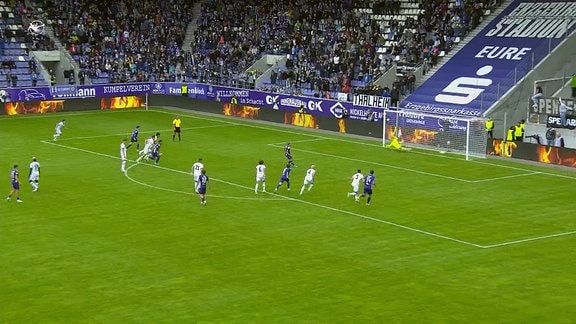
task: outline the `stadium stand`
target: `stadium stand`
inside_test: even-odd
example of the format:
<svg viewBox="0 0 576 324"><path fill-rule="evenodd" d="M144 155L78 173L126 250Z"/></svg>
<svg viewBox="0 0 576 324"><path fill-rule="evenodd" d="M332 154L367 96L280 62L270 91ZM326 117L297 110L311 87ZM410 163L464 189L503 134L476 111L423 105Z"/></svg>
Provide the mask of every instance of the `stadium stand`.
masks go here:
<svg viewBox="0 0 576 324"><path fill-rule="evenodd" d="M33 19L34 13L31 9L26 7L21 1L13 5L8 4L4 1L0 1L0 69L0 87L15 87L44 86L49 84L38 70L38 63L28 55L30 50L52 50L54 45L50 39L41 35L34 36L30 35L26 32L28 23Z"/></svg>
<svg viewBox="0 0 576 324"><path fill-rule="evenodd" d="M357 92L392 95L396 86L402 94L409 91L415 86L410 73L412 67L424 65L425 69L429 69L472 29L477 26L488 9L498 3L494 0L437 0L425 1L403 0L346 0L342 1L320 0L314 2L295 0L278 2L270 0L250 0L239 2L215 0L201 2L200 17L192 17L194 2L179 0L166 1L160 0L93 1L85 0L40 0L36 3L42 8L55 34L82 68L78 75L90 78L93 83L193 80L242 87L254 87L254 81L264 71L250 70L250 66L265 54L283 55L287 57L284 63L275 66L270 76L265 79L261 89L321 96L332 96L337 92L350 93ZM374 88L373 83L380 75L396 65L400 66L397 84ZM181 51L188 23L194 23L198 26L191 45L192 53ZM43 42L36 42L24 46L43 46Z"/></svg>
<svg viewBox="0 0 576 324"><path fill-rule="evenodd" d="M79 64L82 70L81 74L92 79L92 84L151 81L171 81L182 80L185 74L187 65L181 52L181 47L187 25L192 20L191 9L192 1L136 0L115 1L105 0L96 2L88 0L67 0L59 1L46 0L42 3L56 35Z"/></svg>
<svg viewBox="0 0 576 324"><path fill-rule="evenodd" d="M352 1L341 2L325 0L311 2L299 1L254 1L231 3L221 0L203 3L201 15L197 20L198 28L194 42L194 70L200 80L215 76L224 84L237 85L256 78L261 71L246 71L249 66L263 54L288 55L286 64L276 66L272 75L265 83L266 90L298 92L303 90L335 92L365 85L389 66L390 61L375 55L376 29L372 28L372 22L367 14L357 15Z"/></svg>
<svg viewBox="0 0 576 324"><path fill-rule="evenodd" d="M248 67L263 54L282 54L288 56L285 64L277 65L263 88L267 90L319 95L332 92L372 91L372 81L393 66L393 61L402 67L424 65L428 70L471 30L476 27L497 1L491 0L443 0L421 1L404 0L362 1L336 1L322 0L311 3L303 1L284 1L280 3L269 1L251 1L239 3L229 3L223 0L215 0L203 4L201 15L197 20L198 28L194 42L194 77L202 81L241 86L255 79L261 71L248 71ZM415 85L409 69L404 68L408 73L400 73L398 85L403 94ZM391 90L384 87L376 90L382 94Z"/></svg>

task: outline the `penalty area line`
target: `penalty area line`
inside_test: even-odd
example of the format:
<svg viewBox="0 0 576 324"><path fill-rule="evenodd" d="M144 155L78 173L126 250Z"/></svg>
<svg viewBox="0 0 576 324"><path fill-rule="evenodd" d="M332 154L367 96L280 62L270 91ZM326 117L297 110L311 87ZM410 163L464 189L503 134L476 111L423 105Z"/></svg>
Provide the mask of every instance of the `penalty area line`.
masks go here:
<svg viewBox="0 0 576 324"><path fill-rule="evenodd" d="M388 221L337 208L319 204L307 201L279 195L272 192L265 192L280 199L267 199L244 197L216 196L208 195L208 197L215 198L250 200L264 201L273 200L278 200L299 202L305 204L316 207L321 208L380 223L410 231L458 243L465 245L483 249L487 249L518 244L534 241L566 236L576 234L576 231L567 232L548 235L488 245L482 245L466 241L440 234ZM120 157L88 150L65 145L49 141L42 140L41 143L47 144L59 147L99 156L113 159L120 160ZM158 168L168 171L189 175L189 172L143 163L130 165L129 168L139 165ZM212 178L212 180L232 186L253 191L254 188L219 179ZM142 185L162 190L191 195L196 194L188 192L154 186L149 184L141 183ZM136 162L133 160L127 160L131 162Z"/></svg>
<svg viewBox="0 0 576 324"><path fill-rule="evenodd" d="M313 138L311 139L299 140L282 142L266 144L272 146L278 145L282 145L288 143L299 143L308 142L319 141L323 141L330 140L327 138Z"/></svg>
<svg viewBox="0 0 576 324"><path fill-rule="evenodd" d="M121 137L123 136L129 139L131 135L130 133L118 133L116 134L112 134L98 135L79 137L73 137L59 138L58 141L69 141L74 140L93 139L97 138L116 137ZM194 127L182 128L182 130L190 130L203 129L221 127L232 127L236 125L218 124L220 125L214 125ZM174 129L158 129L160 130L144 131L140 132L140 134L151 134L159 132L172 132Z"/></svg>
<svg viewBox="0 0 576 324"><path fill-rule="evenodd" d="M194 192L189 192L181 190L171 189L153 185L139 181L133 178L128 175L128 171L135 166L139 165L154 166L152 165L136 163L129 166L126 169L125 177L131 181L135 183L140 185L158 190L182 194L189 195L193 196L198 194ZM280 201L284 199L264 199L253 197L245 197L229 196L215 195L207 194L206 196L210 198L218 198L238 200L263 201L271 201L273 200ZM171 171L179 171L177 170L166 168L162 168ZM158 167L157 165L153 167ZM213 179L217 181L217 179Z"/></svg>
<svg viewBox="0 0 576 324"><path fill-rule="evenodd" d="M305 136L309 137L359 145L379 148L383 147L381 143L377 144L367 143L366 140L362 141L343 139L341 134L335 134L331 136L325 136L318 134L312 134L310 129L303 132L289 129L280 129L285 126L268 127L255 124L254 121L242 120L232 121L226 120L224 116L205 117L190 111L182 112L180 116L185 116L197 119L224 123L246 127L295 135ZM475 159L467 161L462 158L447 155L443 155L427 152L420 150L409 150L415 154L424 155L438 158L462 161L468 163L473 163L498 168L502 168L528 172L534 171L529 169L480 161ZM146 111L157 113L174 115L170 107L153 107ZM542 171L538 174L549 176L576 180L576 177ZM454 180L460 181L468 183L472 183L476 180L470 180L454 178ZM435 175L441 177L441 175ZM412 171L408 169L407 171Z"/></svg>
<svg viewBox="0 0 576 324"><path fill-rule="evenodd" d="M478 248L483 248L482 246L477 244L451 237L436 233L427 231L404 225L380 219L345 210L315 203L303 200L296 199L294 198L281 196L287 200L294 201L310 205L315 207L322 208L360 218L388 225L410 231L434 237ZM273 194L275 193L269 193L277 196L281 195Z"/></svg>
<svg viewBox="0 0 576 324"><path fill-rule="evenodd" d="M518 174L514 175L505 176L499 177L489 178L476 180L472 180L469 182L476 183L480 183L484 182L495 181L513 178L529 176L541 174L543 173L539 172L534 171L536 172Z"/></svg>
<svg viewBox="0 0 576 324"><path fill-rule="evenodd" d="M524 239L505 242L496 244L486 245L480 246L484 249L496 248L500 247L507 246L524 243L547 239L554 238L571 235L576 234L576 231L571 231L567 232L559 233L529 238Z"/></svg>
<svg viewBox="0 0 576 324"><path fill-rule="evenodd" d="M292 150L306 153L335 158L356 162L366 163L369 164L376 165L392 169L395 169L408 172L430 176L457 181L468 183L472 182L469 180L437 174L398 166L382 163L371 161L364 160L342 156L325 153L307 150L301 149L296 149L292 148ZM270 146L280 148L280 146L273 144L267 144Z"/></svg>
<svg viewBox="0 0 576 324"><path fill-rule="evenodd" d="M59 147L77 151L84 153L92 154L97 155L103 157L121 160L120 157L88 150L65 145L45 140L42 140L41 143L52 145ZM153 188L158 190L189 195L195 195L196 193L160 187L145 183L134 179L129 176L128 172L124 173L126 178L133 182L143 186ZM285 199L265 199L253 197L244 197L230 196L212 195L208 194L207 197L213 198L217 198L239 200L264 201L282 201ZM127 171L137 165L153 167L169 171L176 172L183 174L189 175L190 173L179 170L143 163L139 163L133 160L127 160L128 162L132 162L133 164L127 167ZM214 181L226 183L226 181L224 181L212 178Z"/></svg>
<svg viewBox="0 0 576 324"><path fill-rule="evenodd" d="M484 248L480 245L462 240L435 233L411 227L388 221L333 207L293 198L280 195L270 192L265 192L275 197L276 197L280 200L298 202L319 208L325 209L376 222L385 224L406 230L458 243L479 248ZM120 160L120 157L88 150L69 146L53 142L42 140L42 143L86 153L97 155L103 157ZM150 165L145 163L140 163L129 166L129 168L138 165L143 165L188 175L191 173L169 168L161 166ZM218 179L212 179L215 181L226 184L228 185L253 191L254 188L227 181ZM158 189L168 189L166 188L160 188L152 185L141 183L143 185ZM191 193L169 189L167 191L191 194ZM266 201L271 199L260 199L258 200ZM128 161L135 162L133 160Z"/></svg>

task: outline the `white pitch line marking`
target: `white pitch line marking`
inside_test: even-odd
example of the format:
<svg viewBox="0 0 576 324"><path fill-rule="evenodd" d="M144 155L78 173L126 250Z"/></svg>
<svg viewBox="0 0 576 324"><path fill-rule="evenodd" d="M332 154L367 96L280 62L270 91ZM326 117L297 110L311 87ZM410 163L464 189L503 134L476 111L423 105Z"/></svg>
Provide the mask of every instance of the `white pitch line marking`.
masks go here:
<svg viewBox="0 0 576 324"><path fill-rule="evenodd" d="M34 119L49 118L58 119L62 116L71 116L87 114L95 114L104 113L100 108L96 110L89 110L69 112L70 111L51 113L46 113L19 115L9 115L0 117L0 121L4 120L8 121L13 120L30 119ZM124 113L135 112L136 110L119 109L114 111L114 113Z"/></svg>
<svg viewBox="0 0 576 324"><path fill-rule="evenodd" d="M330 140L358 145L382 148L382 144L374 144L356 141L333 137L324 136L316 134L311 134L304 132L299 132L256 125L247 120L243 122L235 122L226 120L224 116L216 116L212 118L204 117L196 115L192 112L184 112L179 115L194 119L218 122L231 125L241 126L277 132L312 137L320 139ZM171 109L170 107L158 108L150 108L146 110L133 109L129 110L117 110L113 113L135 113L148 112L164 114L175 115L174 111L165 111ZM466 162L480 164L500 168L529 172L534 172L533 170L505 165L490 163L478 160L466 161ZM53 114L43 114L41 115L11 116L5 117L0 117L0 120L7 120L29 118L55 118ZM457 160L464 161L462 158L454 157L447 155L440 155L416 150L411 150L412 153L431 156L437 158ZM568 179L576 181L576 177L541 171L537 173L544 175ZM69 112L59 112L58 115L81 115L89 113L102 113L101 109L93 111ZM479 180L461 180L460 181L472 183Z"/></svg>
<svg viewBox="0 0 576 324"><path fill-rule="evenodd" d="M188 113L187 117L193 118L201 120L212 121L253 128L260 129L282 133L292 134L330 140L364 146L383 148L383 144L374 144L345 139L341 138L324 136L316 134L312 134L304 132L297 132L285 129L280 129L256 125L248 120L243 123L235 122L226 120L222 117L208 118L195 115L191 115ZM466 161L462 158L446 155L442 155L416 150L412 150L409 152L416 154L425 155L437 158L456 160L468 163L474 163L493 167L502 168L526 172L534 172L534 170L511 166L491 163L479 160L474 160ZM569 179L576 180L576 177L540 171L539 172L540 174L550 176ZM147 110L151 112L174 115L174 112L166 111L161 109L169 110L171 108L167 107L165 108L158 108ZM474 180L460 180L466 182L471 182ZM308 129L302 129L305 131L313 131ZM376 140L382 140L374 138Z"/></svg>
<svg viewBox="0 0 576 324"><path fill-rule="evenodd" d="M482 245L466 241L436 233L427 231L380 219L340 209L307 201L279 195L271 192L267 192L268 194L279 197L283 200L293 201L302 203L317 207L326 209L377 222L404 229L410 231L451 241L470 246L483 249L495 248L504 246L557 237L564 236L576 233L576 231L562 233L543 236L512 241L490 245ZM79 148L77 148L48 141L43 140L42 143L48 144L60 147L100 156L120 160L119 157ZM253 191L253 188L219 179L212 179L218 182ZM155 166L146 164L141 164L147 166L159 168L165 170L179 173L189 175L189 172L159 166ZM133 160L128 161L135 162Z"/></svg>
<svg viewBox="0 0 576 324"><path fill-rule="evenodd" d="M570 232L566 232L548 235L530 238L512 241L500 243L499 244L485 245L481 247L485 249L494 248L506 246L523 243L553 238L559 237L576 234L576 231L568 231Z"/></svg>
<svg viewBox="0 0 576 324"><path fill-rule="evenodd" d="M123 136L130 137L131 132L124 133L100 135L79 137L59 138L58 141L75 140L88 139L101 138L110 137ZM196 127L182 128L182 130L191 130L211 128L222 127L233 127L234 125L219 124L221 125L200 126ZM172 132L174 129L163 129L159 130L145 131L140 132L140 134L144 134L160 132Z"/></svg>
<svg viewBox="0 0 576 324"><path fill-rule="evenodd" d="M269 194L282 199L282 200L298 202L321 208L327 209L333 211L381 223L400 228L414 232L447 240L478 248L482 248L482 246L477 244L435 233L426 231L411 227L364 215L328 206L284 196L272 193L273 192L266 192ZM40 141L43 143L86 153L94 154L100 156L120 160L120 158L115 156L79 148L72 147L48 141ZM228 185L253 191L254 189L250 187L218 179L212 179L214 180ZM141 164L165 170L179 173L189 175L189 172L153 165ZM184 193L189 194L185 192L169 189L168 191ZM155 187L147 184L142 184L146 186Z"/></svg>
<svg viewBox="0 0 576 324"><path fill-rule="evenodd" d="M125 176L131 181L137 184L147 187L163 191L188 195L192 196L197 195L197 193L180 190L171 189L153 185L139 181L133 178L128 175L128 171L132 168L138 165L143 165L152 166L152 165L136 163L129 166L126 170ZM264 201L284 201L284 199L278 199L274 198L268 199L262 199L254 197L246 197L228 196L214 195L208 194L207 197L212 198L218 198L238 200ZM176 170L170 170L173 171L178 171ZM217 179L212 179L217 181Z"/></svg>
<svg viewBox="0 0 576 324"><path fill-rule="evenodd" d="M114 159L121 160L120 157L88 150L65 145L60 144L53 142L42 140L42 143L56 146L85 153L94 154L100 156ZM130 177L125 172L125 175L129 180L138 184L144 186L170 192L185 194L194 195L195 193L165 188L160 187L140 182ZM190 173L174 169L143 163L138 163L133 160L126 160L134 163L127 168L127 170L137 165L147 166L154 167L162 169L183 174L190 175ZM242 200L283 200L281 199L264 199L245 197L224 196L212 195L208 195L206 196L213 197ZM212 181L224 182L217 179L211 178Z"/></svg>
<svg viewBox="0 0 576 324"><path fill-rule="evenodd" d="M382 220L362 215L340 210L334 208L335 211L343 212L355 216L383 223L416 232L441 238L484 249L494 248L504 246L557 237L568 235L576 233L575 231L519 240L490 245L482 245L459 240L433 233ZM206 118L195 116L189 116L187 117L203 120L216 121L226 124L243 126L257 128L274 131L307 136L337 141L350 142L357 144L364 144L355 142L327 137L295 132L240 123L236 123L218 119ZM119 159L118 157L78 148L71 147L48 141L40 141L43 143L93 154L105 157ZM508 166L502 166L489 163L478 162L476 163L494 166L529 172L533 172L533 170L526 169ZM567 176L543 172L537 172L537 173L546 175L563 177L564 178L574 179L576 178ZM221 182L231 185L252 190L254 188L249 188L241 185L230 183L222 180ZM298 201L314 205L313 203L286 197L286 199ZM153 112L168 114L168 112L154 110ZM176 172L187 173L182 171L165 168ZM333 208L328 206L318 205L318 207L329 208ZM382 147L378 145L365 144L368 145ZM82 115L82 112L77 113Z"/></svg>
<svg viewBox="0 0 576 324"><path fill-rule="evenodd" d="M288 143L298 143L307 142L318 141L322 141L329 140L326 138L312 138L314 139L298 140L294 140L283 142L273 143L267 144L272 146L275 145L280 145Z"/></svg>
<svg viewBox="0 0 576 324"><path fill-rule="evenodd" d="M472 181L470 180L462 179L454 177L446 176L438 174L417 170L377 162L357 159L356 158L352 158L325 153L318 152L300 149L296 149L292 148L293 151L297 151L302 152L324 156L357 162L366 163L385 167L410 172L436 177L452 180L469 183ZM277 145L272 144L268 144L269 146L276 147L282 147Z"/></svg>
<svg viewBox="0 0 576 324"><path fill-rule="evenodd" d="M470 181L470 182L475 183L487 182L491 181L495 181L513 178L529 176L540 174L542 173L540 172L534 172L530 173L526 173L513 175L507 176L497 177Z"/></svg>

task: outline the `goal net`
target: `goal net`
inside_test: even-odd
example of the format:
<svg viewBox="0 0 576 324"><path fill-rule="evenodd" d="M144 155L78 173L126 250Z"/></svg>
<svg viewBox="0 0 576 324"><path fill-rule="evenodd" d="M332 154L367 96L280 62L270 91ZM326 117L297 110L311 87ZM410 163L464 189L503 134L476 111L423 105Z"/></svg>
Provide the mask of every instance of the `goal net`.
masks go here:
<svg viewBox="0 0 576 324"><path fill-rule="evenodd" d="M408 109L390 109L383 112L383 145L395 144L399 143L404 146L413 146L428 149L437 150L443 153L447 152L465 155L466 159L486 157L487 135L484 124L484 120L480 118L470 118L424 113Z"/></svg>

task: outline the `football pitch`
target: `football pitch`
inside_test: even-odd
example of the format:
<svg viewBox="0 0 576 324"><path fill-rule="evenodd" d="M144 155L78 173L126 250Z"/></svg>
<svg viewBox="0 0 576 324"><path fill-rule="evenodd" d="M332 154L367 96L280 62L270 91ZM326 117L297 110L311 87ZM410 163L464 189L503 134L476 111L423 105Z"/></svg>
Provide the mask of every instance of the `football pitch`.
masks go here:
<svg viewBox="0 0 576 324"><path fill-rule="evenodd" d="M383 148L378 141L320 131L207 114L156 108L149 110L100 111L0 117L1 147L0 171L5 177L5 195L10 190L9 173L14 163L20 166L22 203L0 199L0 323L362 323L573 323L576 316L576 171L491 159L464 160L461 156L421 150L400 151ZM141 146L150 135L160 132L163 154L158 166L150 162L134 163L138 153L133 145L128 151L127 173L120 172L119 146L139 124ZM377 181L370 206L346 196L351 190L351 177L359 168L365 174L374 169ZM190 166L202 157L209 180L206 206L194 192ZM291 174L291 191L284 185L273 192L286 161L283 147L290 141L296 165ZM28 165L35 156L41 164L40 190L34 193L27 182ZM267 192L254 193L256 166L260 159L265 160ZM317 170L314 189L299 194L308 166L315 165ZM182 141L172 141L172 119L178 114L182 120ZM67 121L61 137L53 142L54 125L63 118Z"/></svg>

